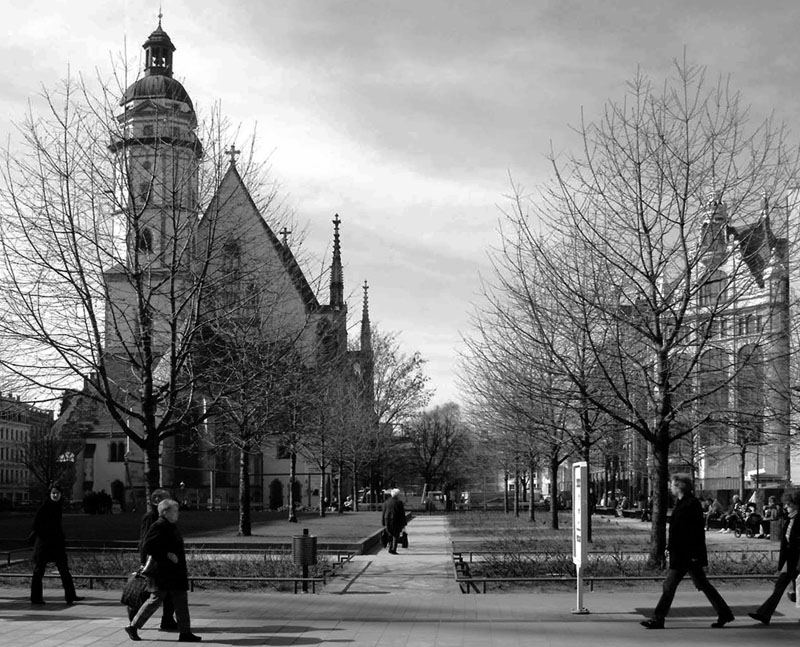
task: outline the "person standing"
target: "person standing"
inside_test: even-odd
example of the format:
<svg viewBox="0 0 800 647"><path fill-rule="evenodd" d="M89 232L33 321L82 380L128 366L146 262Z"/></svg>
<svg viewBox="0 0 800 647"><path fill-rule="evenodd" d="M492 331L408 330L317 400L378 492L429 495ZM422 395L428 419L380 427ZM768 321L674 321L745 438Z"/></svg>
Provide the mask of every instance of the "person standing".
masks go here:
<svg viewBox="0 0 800 647"><path fill-rule="evenodd" d="M138 546L140 557L140 562L143 566L147 560L147 553L143 549L144 541L150 528L159 517L157 506L162 501L171 498L168 490L160 488L153 491L150 498L151 504L141 520ZM171 596L168 592L163 600L162 607L162 616L160 626L160 631L178 631L178 625L174 617L174 607ZM138 609L128 606L128 615L129 621L132 621Z"/></svg>
<svg viewBox="0 0 800 647"><path fill-rule="evenodd" d="M682 579L689 573L697 589L704 593L712 605L718 617L711 627L720 628L735 619L731 610L720 594L707 578L704 569L708 565L705 537L705 528L703 514L699 501L693 496L691 479L685 475L675 475L671 482L671 491L677 500L672 512L668 535L669 569L663 585L663 592L651 618L640 622L646 629L664 629L665 618L668 614L677 588Z"/></svg>
<svg viewBox="0 0 800 647"><path fill-rule="evenodd" d="M43 578L47 563L54 562L59 572L64 590L67 604L72 604L85 599L77 595L69 568L66 552L65 538L62 525L62 490L58 484L53 484L49 491L49 497L36 512L30 537L34 540L33 563L30 598L31 603L37 605L45 604L43 597Z"/></svg>
<svg viewBox="0 0 800 647"><path fill-rule="evenodd" d="M385 501L382 516L382 524L386 529L390 537L389 550L389 554L397 554L397 547L399 538L406 524L406 516L404 506L402 502L399 498L400 490L395 488L390 491L390 497Z"/></svg>
<svg viewBox="0 0 800 647"><path fill-rule="evenodd" d="M769 623L784 591L787 587L798 575L798 563L800 559L800 520L797 515L800 510L800 491L784 494L784 502L788 510L784 530L781 537L779 555L778 574L773 591L764 603L754 612L747 615L765 625Z"/></svg>
<svg viewBox="0 0 800 647"><path fill-rule="evenodd" d="M143 551L152 557L156 564L156 572L148 577L148 589L151 595L142 605L131 622L125 629L130 638L135 641L141 640L137 632L159 607L168 594L172 597L179 633L178 642L200 642L202 638L192 633L188 605L188 573L183 540L177 525L179 506L177 502L171 499L165 499L158 504L159 518L150 526L142 546Z"/></svg>

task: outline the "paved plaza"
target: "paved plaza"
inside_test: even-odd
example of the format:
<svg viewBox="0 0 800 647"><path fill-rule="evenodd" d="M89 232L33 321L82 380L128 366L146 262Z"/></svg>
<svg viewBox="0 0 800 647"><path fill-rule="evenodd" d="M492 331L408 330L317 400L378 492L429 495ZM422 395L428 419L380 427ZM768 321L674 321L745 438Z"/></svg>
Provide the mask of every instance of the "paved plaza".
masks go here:
<svg viewBox="0 0 800 647"><path fill-rule="evenodd" d="M563 646L582 645L618 647L628 645L744 645L760 647L791 644L800 632L800 611L784 599L769 627L757 626L746 614L765 598L770 587L765 583L719 584L738 620L720 631L709 627L715 616L704 598L687 581L680 587L665 631L647 631L638 625L658 600L659 583L636 588L608 587L585 594L589 615L573 615L575 592L462 595L453 580L446 520L440 516L414 518L409 526L410 548L394 557L386 552L356 557L345 572L318 594L199 592L189 594L193 628L207 643L223 645L291 645L413 647ZM66 606L55 588L44 591L49 603L43 608L32 608L27 602L27 589L19 587L0 591L0 646L116 646L132 644L122 629L126 622L118 591L79 591L87 600L75 606ZM142 645L173 643L178 635L158 631L158 614L141 631Z"/></svg>

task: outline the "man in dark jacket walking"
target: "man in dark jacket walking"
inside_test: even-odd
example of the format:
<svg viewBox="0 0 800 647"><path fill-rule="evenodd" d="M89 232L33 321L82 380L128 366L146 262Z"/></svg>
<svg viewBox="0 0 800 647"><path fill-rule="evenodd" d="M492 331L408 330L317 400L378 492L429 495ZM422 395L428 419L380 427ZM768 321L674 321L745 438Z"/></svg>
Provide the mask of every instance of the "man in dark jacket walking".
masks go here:
<svg viewBox="0 0 800 647"><path fill-rule="evenodd" d="M150 597L141 607L129 625L125 629L131 639L137 641L141 639L138 635L138 631L162 603L167 594L171 595L180 632L178 640L182 642L196 642L202 639L191 632L188 604L188 573L182 536L176 524L179 516L178 503L170 499L166 499L158 504L159 519L150 526L141 549L148 555L152 556L156 565L154 573L148 575L148 589L151 593Z"/></svg>
<svg viewBox="0 0 800 647"><path fill-rule="evenodd" d="M65 538L62 526L62 493L61 488L57 483L50 487L48 500L44 502L35 515L31 537L34 541L33 564L30 599L32 604L41 605L45 603L43 597L43 577L48 562L54 562L60 574L67 604L72 604L84 599L77 596L71 574L69 570L66 552Z"/></svg>
<svg viewBox="0 0 800 647"><path fill-rule="evenodd" d="M396 488L390 491L390 497L384 502L382 517L382 524L386 529L390 537L389 550L389 554L397 554L397 547L400 536L406 524L406 516L403 503L399 498L400 490Z"/></svg>
<svg viewBox="0 0 800 647"><path fill-rule="evenodd" d="M153 491L151 495L151 504L141 520L140 526L139 543L140 562L143 566L147 560L147 554L143 547L144 541L151 526L159 519L159 515L157 507L161 501L171 498L169 492L165 489L160 488ZM178 631L178 626L174 618L174 608L171 595L167 593L163 600L162 609L162 616L159 629L163 631ZM129 620L133 620L138 609L133 607L128 607L128 612Z"/></svg>
<svg viewBox="0 0 800 647"><path fill-rule="evenodd" d="M784 531L781 536L779 556L778 575L772 594L768 598L756 611L747 615L763 624L768 625L785 589L798 575L798 570L800 559L800 492L784 494L784 502L788 509L788 515L785 519Z"/></svg>
<svg viewBox="0 0 800 647"><path fill-rule="evenodd" d="M640 622L646 629L663 629L665 619L669 612L677 587L682 579L689 574L698 590L702 591L711 603L719 618L710 626L719 629L735 619L733 613L720 594L707 579L704 569L708 565L705 537L705 529L703 513L699 501L693 496L691 479L685 475L677 475L672 478L671 490L677 501L671 515L668 540L669 562L669 570L663 585L663 591L652 618Z"/></svg>

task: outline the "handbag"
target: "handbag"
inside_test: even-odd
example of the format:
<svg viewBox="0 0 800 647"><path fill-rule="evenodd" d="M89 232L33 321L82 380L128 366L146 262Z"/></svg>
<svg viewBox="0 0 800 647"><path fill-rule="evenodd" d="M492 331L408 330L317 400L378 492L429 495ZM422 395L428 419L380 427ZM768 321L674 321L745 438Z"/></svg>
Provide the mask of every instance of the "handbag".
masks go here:
<svg viewBox="0 0 800 647"><path fill-rule="evenodd" d="M149 577L155 577L157 573L158 569L156 561L152 555L148 555L145 564L140 568L139 573L144 576Z"/></svg>
<svg viewBox="0 0 800 647"><path fill-rule="evenodd" d="M403 530L400 536L400 544L402 548L407 549L408 547L408 536L406 532L404 531Z"/></svg>
<svg viewBox="0 0 800 647"><path fill-rule="evenodd" d="M390 540L390 536L388 530L384 527L381 532L380 540L382 545L384 548L389 544Z"/></svg>
<svg viewBox="0 0 800 647"><path fill-rule="evenodd" d="M148 590L147 580L138 571L130 574L123 587L122 593L120 601L123 605L138 609L148 598L150 594Z"/></svg>

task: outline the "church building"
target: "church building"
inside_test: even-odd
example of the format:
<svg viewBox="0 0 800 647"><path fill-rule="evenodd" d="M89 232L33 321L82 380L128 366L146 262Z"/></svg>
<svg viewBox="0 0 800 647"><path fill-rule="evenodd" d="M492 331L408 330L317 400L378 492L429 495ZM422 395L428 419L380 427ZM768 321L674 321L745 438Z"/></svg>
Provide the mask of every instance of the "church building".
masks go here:
<svg viewBox="0 0 800 647"><path fill-rule="evenodd" d="M237 166L238 151L231 145L222 164L210 157L197 134L198 121L190 95L173 75L174 44L159 23L145 43L145 73L128 88L120 101L119 132L110 147L125 164L127 200L127 261L105 271L107 295L104 350L109 368L120 385L125 385L132 341L141 331L130 321L137 293L131 289L132 277L146 276L153 297L151 329L155 348L165 352L160 362L169 363L168 340L184 320L175 315L175 291L183 288L188 294L196 276L204 277L201 296L191 295L198 320L253 327L254 334L269 336L274 345L288 341L306 368L313 372L323 357L340 357L340 381L357 384L360 397L356 405L372 410L373 360L366 280L364 284L359 340L349 345L342 256L341 218L333 216L332 251L326 302L316 293L293 251L290 231L285 227L276 235L267 220L269 205L248 187L249 176ZM91 387L87 386L66 396L60 416L62 428L79 430L86 443L77 460L73 498L80 500L87 491L118 491L124 485L128 505L138 501L144 490L144 459L142 450L126 436L101 404L85 395ZM201 429L191 428L161 441L161 484L185 505L204 508L236 508L239 487L239 455L235 449L215 443L215 427L224 423L210 416ZM287 505L291 454L275 435L250 457L249 466L253 506L260 507ZM320 483L320 467L297 453L295 494L300 505L317 506L320 495L330 497L330 480ZM198 388L192 397L194 406L203 407L213 398ZM177 256L187 259L177 275L173 266Z"/></svg>

